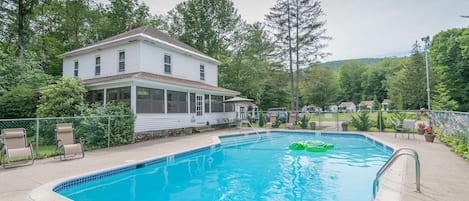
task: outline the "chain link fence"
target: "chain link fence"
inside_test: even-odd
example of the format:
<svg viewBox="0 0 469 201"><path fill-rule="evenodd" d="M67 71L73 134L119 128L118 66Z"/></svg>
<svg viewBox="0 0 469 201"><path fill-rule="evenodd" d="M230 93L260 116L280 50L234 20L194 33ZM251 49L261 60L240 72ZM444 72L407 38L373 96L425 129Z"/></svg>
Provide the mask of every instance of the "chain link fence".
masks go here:
<svg viewBox="0 0 469 201"><path fill-rule="evenodd" d="M37 158L47 157L56 155L56 141L55 130L56 124L63 123L72 123L74 127L74 132L75 138L80 138L84 139L84 145L87 150L109 147L122 144L134 143L134 121L133 117L127 116L83 116L79 117L69 117L47 118L8 119L0 119L0 130L10 128L24 128L26 131L28 142L32 143Z"/></svg>
<svg viewBox="0 0 469 201"><path fill-rule="evenodd" d="M466 142L467 146L469 146L469 113L465 112L442 111L433 111L429 114L431 114L431 119L432 123L439 132L440 134L445 135L450 135L457 138L463 138Z"/></svg>

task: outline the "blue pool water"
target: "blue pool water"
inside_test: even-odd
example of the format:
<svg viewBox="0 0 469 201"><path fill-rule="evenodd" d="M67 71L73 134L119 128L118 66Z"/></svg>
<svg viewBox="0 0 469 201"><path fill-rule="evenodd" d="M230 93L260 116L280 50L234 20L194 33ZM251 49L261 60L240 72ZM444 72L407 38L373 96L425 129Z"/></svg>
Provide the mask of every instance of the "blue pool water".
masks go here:
<svg viewBox="0 0 469 201"><path fill-rule="evenodd" d="M136 165L124 170L115 170L122 173L102 175L74 180L55 188L55 191L73 200L127 200L131 201L178 200L185 201L230 200L268 200L343 201L367 201L372 200L372 183L376 173L391 155L393 151L382 144L360 135L323 134L319 137L313 133L296 133L272 132L259 135L242 135L234 137L224 137L220 146L202 149L194 153L159 159L143 164ZM334 149L323 153L308 152L304 150L298 151L289 150L288 147L291 143L306 140L319 140L336 145Z"/></svg>

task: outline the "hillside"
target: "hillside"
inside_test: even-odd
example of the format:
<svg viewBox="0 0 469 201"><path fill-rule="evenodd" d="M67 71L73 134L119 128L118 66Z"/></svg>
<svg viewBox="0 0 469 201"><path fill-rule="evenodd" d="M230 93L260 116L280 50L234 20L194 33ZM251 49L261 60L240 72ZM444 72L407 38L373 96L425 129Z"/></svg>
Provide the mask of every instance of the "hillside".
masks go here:
<svg viewBox="0 0 469 201"><path fill-rule="evenodd" d="M335 61L331 61L319 64L324 67L326 67L333 68L331 69L337 70L339 69L341 65L347 62L355 61L359 61L364 63L368 65L371 65L379 63L382 59L383 58L362 58L358 59L340 60Z"/></svg>

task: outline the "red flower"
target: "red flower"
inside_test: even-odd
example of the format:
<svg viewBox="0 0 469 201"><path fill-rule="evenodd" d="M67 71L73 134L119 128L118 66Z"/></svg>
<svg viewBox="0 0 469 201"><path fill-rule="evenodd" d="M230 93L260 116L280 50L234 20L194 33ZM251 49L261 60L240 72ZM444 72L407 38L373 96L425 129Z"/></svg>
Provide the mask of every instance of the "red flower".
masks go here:
<svg viewBox="0 0 469 201"><path fill-rule="evenodd" d="M433 134L433 127L434 126L430 125L425 128L423 129L425 130L427 134Z"/></svg>

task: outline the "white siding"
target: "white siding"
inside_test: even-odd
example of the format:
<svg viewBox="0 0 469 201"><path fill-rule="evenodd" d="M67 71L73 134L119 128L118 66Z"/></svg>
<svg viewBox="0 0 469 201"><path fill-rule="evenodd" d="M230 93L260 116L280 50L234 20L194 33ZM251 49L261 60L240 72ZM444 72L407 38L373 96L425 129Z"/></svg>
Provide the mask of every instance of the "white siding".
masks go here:
<svg viewBox="0 0 469 201"><path fill-rule="evenodd" d="M84 80L98 77L102 77L114 75L122 73L139 72L140 60L139 53L140 55L139 43L135 42L125 45L117 46L103 50L98 50L88 53L84 54L74 57L70 57L64 58L63 67L63 77L73 77L74 69L74 61L78 60L79 64L79 77ZM125 51L125 72L118 72L119 68L119 51ZM95 57L99 55L101 58L101 72L99 76L95 76Z"/></svg>
<svg viewBox="0 0 469 201"><path fill-rule="evenodd" d="M141 42L141 71L157 74L166 75L189 80L205 82L206 83L217 87L217 66L208 62L204 62L191 56L159 47L153 44L146 42ZM164 55L167 54L171 56L171 74L166 74L164 71ZM202 63L205 67L205 81L200 80L200 66Z"/></svg>
<svg viewBox="0 0 469 201"><path fill-rule="evenodd" d="M193 122L191 121L193 114L138 114L135 123L135 132L162 130L181 128L190 127L204 126L206 121L208 121L210 125L214 125L225 119L233 120L235 117L235 112L229 113L216 113L204 114L204 121Z"/></svg>

